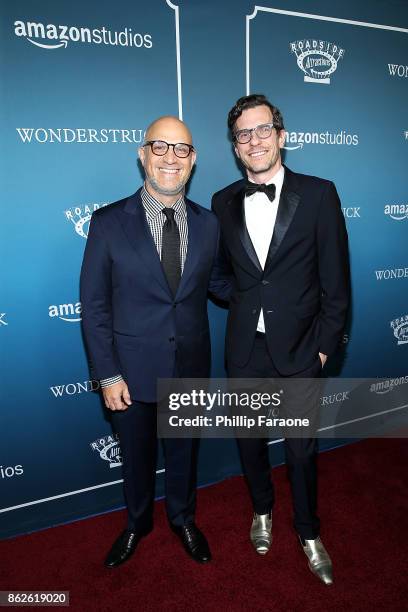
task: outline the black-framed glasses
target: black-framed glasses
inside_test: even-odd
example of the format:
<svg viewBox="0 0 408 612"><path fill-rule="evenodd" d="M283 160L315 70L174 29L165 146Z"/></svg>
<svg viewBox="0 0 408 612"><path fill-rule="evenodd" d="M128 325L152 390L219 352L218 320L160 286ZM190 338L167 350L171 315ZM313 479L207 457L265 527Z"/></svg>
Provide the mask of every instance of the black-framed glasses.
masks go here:
<svg viewBox="0 0 408 612"><path fill-rule="evenodd" d="M154 154L159 156L163 156L168 152L169 147L173 147L174 154L180 158L187 158L191 152L195 150L193 146L189 144L183 143L167 143L166 141L158 140L153 140L151 141L146 141L143 145L144 147L150 145L151 149Z"/></svg>
<svg viewBox="0 0 408 612"><path fill-rule="evenodd" d="M268 123L266 124L261 124L253 128L249 129L243 129L236 132L233 137L235 141L241 144L245 144L251 141L253 131L261 139L266 139L271 135L274 125L273 123Z"/></svg>

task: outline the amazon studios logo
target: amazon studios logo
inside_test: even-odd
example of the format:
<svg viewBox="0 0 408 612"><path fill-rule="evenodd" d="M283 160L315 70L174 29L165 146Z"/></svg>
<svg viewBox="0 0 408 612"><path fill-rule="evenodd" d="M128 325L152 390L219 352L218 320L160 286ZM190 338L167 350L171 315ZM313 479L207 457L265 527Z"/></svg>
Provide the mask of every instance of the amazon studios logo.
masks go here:
<svg viewBox="0 0 408 612"><path fill-rule="evenodd" d="M390 326L393 330L393 334L397 340L398 345L408 344L408 314L395 319L390 322Z"/></svg>
<svg viewBox="0 0 408 612"><path fill-rule="evenodd" d="M126 28L119 32L110 30L105 27L98 29L92 29L85 27L81 27L64 25L44 24L40 22L34 22L14 21L14 32L16 36L25 38L32 44L47 50L67 47L69 42L77 43L100 44L116 46L141 48L142 47L149 49L153 46L152 38L150 34L133 33L131 28Z"/></svg>
<svg viewBox="0 0 408 612"><path fill-rule="evenodd" d="M372 383L370 387L370 391L375 393L381 395L385 394L391 391L395 388L401 385L408 383L408 376L405 376L393 379L389 379Z"/></svg>
<svg viewBox="0 0 408 612"><path fill-rule="evenodd" d="M408 218L408 204L386 204L384 210L384 214L392 219L397 221L401 221Z"/></svg>
<svg viewBox="0 0 408 612"><path fill-rule="evenodd" d="M304 74L304 82L326 84L330 84L330 75L334 73L338 66L338 62L344 55L345 51L337 45L333 43L325 41L313 39L308 39L290 43L290 50L297 56L297 65Z"/></svg>
<svg viewBox="0 0 408 612"><path fill-rule="evenodd" d="M286 131L285 141L285 145L283 148L287 150L294 150L303 148L303 146L307 144L328 145L336 145L357 146L359 143L359 137L355 134L348 134L342 129L339 133L332 133L328 131L322 132L308 132Z"/></svg>
<svg viewBox="0 0 408 612"><path fill-rule="evenodd" d="M109 204L109 202L104 203L95 203L91 204L79 205L73 207L65 211L64 212L66 219L72 223L77 234L83 238L86 239L88 235L89 227L89 223L93 212L99 208L103 207Z"/></svg>
<svg viewBox="0 0 408 612"><path fill-rule="evenodd" d="M7 479L12 478L16 476L20 476L24 474L24 469L22 464L17 464L19 465L11 466L6 466L0 465L0 478L3 479Z"/></svg>
<svg viewBox="0 0 408 612"><path fill-rule="evenodd" d="M121 450L120 448L118 434L104 436L96 440L90 444L91 448L99 453L101 459L109 462L109 468L120 467L122 464Z"/></svg>
<svg viewBox="0 0 408 612"><path fill-rule="evenodd" d="M80 301L74 304L70 303L56 305L49 305L49 317L54 318L56 317L64 321L69 322L77 322L81 321L81 314L82 310Z"/></svg>

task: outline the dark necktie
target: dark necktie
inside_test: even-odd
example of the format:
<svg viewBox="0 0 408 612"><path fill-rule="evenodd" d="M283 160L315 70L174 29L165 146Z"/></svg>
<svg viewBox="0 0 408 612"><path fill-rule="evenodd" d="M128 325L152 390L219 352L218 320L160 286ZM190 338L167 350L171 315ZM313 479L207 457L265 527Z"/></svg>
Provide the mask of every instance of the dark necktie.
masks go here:
<svg viewBox="0 0 408 612"><path fill-rule="evenodd" d="M265 185L267 184L256 184L251 182L247 182L245 186L245 196L250 196L257 192L261 192L266 194L271 203L274 201L276 193L276 188L275 184Z"/></svg>
<svg viewBox="0 0 408 612"><path fill-rule="evenodd" d="M169 285L174 298L178 288L181 276L180 249L180 236L178 227L175 221L174 215L175 211L172 207L165 207L162 211L166 218L166 220L163 226L162 241L162 254L161 261Z"/></svg>

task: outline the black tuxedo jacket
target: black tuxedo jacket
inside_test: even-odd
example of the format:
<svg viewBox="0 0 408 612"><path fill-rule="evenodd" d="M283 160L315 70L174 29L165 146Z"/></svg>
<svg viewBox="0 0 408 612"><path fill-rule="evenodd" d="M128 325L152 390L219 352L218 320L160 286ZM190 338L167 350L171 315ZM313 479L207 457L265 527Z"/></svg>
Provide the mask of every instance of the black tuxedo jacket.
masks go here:
<svg viewBox="0 0 408 612"><path fill-rule="evenodd" d="M253 345L261 307L263 310L268 350L278 371L285 376L297 373L311 366L320 352L331 355L339 343L345 322L349 299L349 273L347 232L336 189L332 182L315 177L294 173L285 167L285 176L273 234L265 267L261 267L246 227L244 207L244 180L237 181L213 195L212 207L220 222L222 250L220 256L226 274L233 272L236 287L231 296L226 337L226 360L242 367L248 362Z"/></svg>

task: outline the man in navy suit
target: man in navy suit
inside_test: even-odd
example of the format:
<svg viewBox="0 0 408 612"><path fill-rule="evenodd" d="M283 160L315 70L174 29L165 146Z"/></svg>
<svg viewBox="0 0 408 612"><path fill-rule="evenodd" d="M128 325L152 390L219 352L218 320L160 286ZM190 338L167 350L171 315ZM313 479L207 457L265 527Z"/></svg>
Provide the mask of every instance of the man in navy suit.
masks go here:
<svg viewBox="0 0 408 612"><path fill-rule="evenodd" d="M138 155L145 171L145 184L134 195L98 210L93 214L81 272L81 299L83 311L83 328L93 376L100 381L106 408L111 411L113 424L119 436L123 459L124 488L128 511L128 524L113 545L105 561L107 567L115 567L127 560L134 551L140 539L152 530L157 441L156 424L156 386L158 378L185 377L197 378L210 376L210 341L207 311L207 292L210 287L222 298L224 282L210 279L218 243L218 223L213 213L187 199L184 191L196 158L190 131L183 122L174 117L162 117L149 126ZM212 558L206 538L195 524L197 452L197 439L164 439L166 508L170 525L189 555L198 562L205 563Z"/></svg>
<svg viewBox="0 0 408 612"><path fill-rule="evenodd" d="M326 361L339 344L345 322L349 296L347 235L336 187L330 181L293 172L282 164L281 150L286 140L282 114L262 95L253 94L239 99L229 113L228 122L236 155L246 172L246 179L237 181L213 196L213 208L219 219L226 270L230 267L235 279L235 291L231 294L226 339L226 358L229 377L234 378L318 378ZM308 437L285 439L285 451L291 485L294 511L294 526L313 572L326 584L332 583L332 563L319 536L320 525L317 510L316 439ZM258 554L266 554L272 542L272 509L275 497L270 475L267 439L238 439L244 473L248 483L254 509L250 538ZM291 417L301 417L308 403L301 401L290 406ZM317 385L311 381L309 391Z"/></svg>

